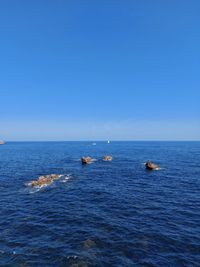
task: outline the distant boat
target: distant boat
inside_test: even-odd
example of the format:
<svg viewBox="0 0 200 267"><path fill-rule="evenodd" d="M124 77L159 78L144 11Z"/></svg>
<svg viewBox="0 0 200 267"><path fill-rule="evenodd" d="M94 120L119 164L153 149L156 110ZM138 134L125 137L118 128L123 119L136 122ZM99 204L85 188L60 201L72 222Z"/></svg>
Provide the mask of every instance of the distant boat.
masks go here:
<svg viewBox="0 0 200 267"><path fill-rule="evenodd" d="M110 142L108 139L107 143L109 144Z"/></svg>
<svg viewBox="0 0 200 267"><path fill-rule="evenodd" d="M0 145L6 144L5 143L5 141L1 140L0 141Z"/></svg>
<svg viewBox="0 0 200 267"><path fill-rule="evenodd" d="M95 141L94 143L92 143L93 146L97 146L96 145Z"/></svg>

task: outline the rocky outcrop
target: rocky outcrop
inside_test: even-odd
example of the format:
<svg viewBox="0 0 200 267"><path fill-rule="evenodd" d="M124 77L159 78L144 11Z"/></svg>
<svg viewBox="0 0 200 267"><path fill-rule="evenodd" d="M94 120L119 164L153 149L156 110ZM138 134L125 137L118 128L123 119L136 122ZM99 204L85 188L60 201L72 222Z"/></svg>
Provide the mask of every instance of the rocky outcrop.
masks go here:
<svg viewBox="0 0 200 267"><path fill-rule="evenodd" d="M159 170L160 168L160 166L150 161L147 161L145 164L146 169L151 170Z"/></svg>
<svg viewBox="0 0 200 267"><path fill-rule="evenodd" d="M112 156L106 155L103 157L103 161L112 161L113 157L112 159Z"/></svg>
<svg viewBox="0 0 200 267"><path fill-rule="evenodd" d="M52 174L48 174L50 175L40 176L37 180L33 180L31 183L31 186L39 186L51 184L54 180L58 179L63 175Z"/></svg>
<svg viewBox="0 0 200 267"><path fill-rule="evenodd" d="M81 160L82 164L88 164L92 163L93 159L90 157L82 157Z"/></svg>

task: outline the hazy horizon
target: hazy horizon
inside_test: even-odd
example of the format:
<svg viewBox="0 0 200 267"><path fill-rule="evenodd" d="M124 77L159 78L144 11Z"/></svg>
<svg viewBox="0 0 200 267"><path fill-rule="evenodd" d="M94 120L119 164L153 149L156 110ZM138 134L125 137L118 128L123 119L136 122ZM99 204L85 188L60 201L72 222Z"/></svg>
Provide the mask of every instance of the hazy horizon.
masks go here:
<svg viewBox="0 0 200 267"><path fill-rule="evenodd" d="M98 142L107 142L107 140L7 140L7 142L26 142L24 143L33 142L65 142ZM200 140L111 140L111 142L200 142Z"/></svg>

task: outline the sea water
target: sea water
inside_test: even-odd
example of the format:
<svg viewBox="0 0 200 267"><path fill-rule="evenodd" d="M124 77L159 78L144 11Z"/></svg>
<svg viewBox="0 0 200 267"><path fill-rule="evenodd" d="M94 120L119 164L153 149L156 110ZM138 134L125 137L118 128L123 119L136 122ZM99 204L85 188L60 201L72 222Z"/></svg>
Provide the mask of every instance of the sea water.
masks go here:
<svg viewBox="0 0 200 267"><path fill-rule="evenodd" d="M95 146L90 142L9 142L0 147L0 266L99 266L200 266L200 142L109 142L96 142ZM48 186L32 188L29 183L40 175L61 173L62 177ZM145 171L144 162L148 160L153 161L162 167L157 171ZM96 159L91 165L82 166L80 160L81 156L90 156ZM113 162L106 162L101 159L106 154L113 156Z"/></svg>

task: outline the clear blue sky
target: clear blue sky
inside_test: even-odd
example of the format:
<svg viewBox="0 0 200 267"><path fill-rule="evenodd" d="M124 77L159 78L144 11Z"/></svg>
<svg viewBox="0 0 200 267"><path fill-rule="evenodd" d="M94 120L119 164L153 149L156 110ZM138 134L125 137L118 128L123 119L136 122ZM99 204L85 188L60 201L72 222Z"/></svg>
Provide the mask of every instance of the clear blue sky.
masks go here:
<svg viewBox="0 0 200 267"><path fill-rule="evenodd" d="M155 0L33 0L9 0L0 2L0 139L13 140L95 140L99 139L128 140L169 140L200 139L200 5L200 0L169 0L163 1Z"/></svg>

